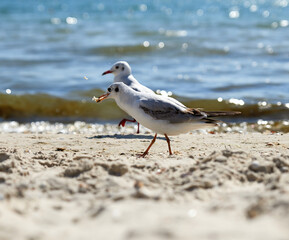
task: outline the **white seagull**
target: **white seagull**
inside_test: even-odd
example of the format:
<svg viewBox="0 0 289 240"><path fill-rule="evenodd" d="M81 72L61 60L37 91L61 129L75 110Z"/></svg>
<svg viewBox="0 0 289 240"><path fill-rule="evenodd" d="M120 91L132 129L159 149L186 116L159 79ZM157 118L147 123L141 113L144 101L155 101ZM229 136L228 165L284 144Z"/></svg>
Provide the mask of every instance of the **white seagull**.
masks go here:
<svg viewBox="0 0 289 240"><path fill-rule="evenodd" d="M155 94L136 91L121 82L112 84L108 89L106 93L97 98L93 97L93 101L100 102L105 99L110 98L114 99L119 107L133 117L137 121L145 127L150 129L156 133L152 141L141 157L145 157L148 153L149 150L155 141L158 134L164 134L168 144L169 154L172 155L170 144L169 136L182 134L192 130L216 125L219 121L210 118L208 117L226 116L240 114L240 112L207 112L195 109L180 106L166 98Z"/></svg>
<svg viewBox="0 0 289 240"><path fill-rule="evenodd" d="M155 92L147 87L141 84L136 80L132 74L132 71L130 65L125 61L118 61L112 66L110 70L105 71L102 75L104 75L112 73L114 76L114 82L121 82L125 84L134 90L138 92L144 93L155 94ZM119 124L119 126L123 126L124 128L126 121L132 122L136 122L136 120L123 119ZM170 97L165 97L168 99L178 105L185 107L184 105L175 99ZM137 133L139 133L139 122L138 124L138 128Z"/></svg>

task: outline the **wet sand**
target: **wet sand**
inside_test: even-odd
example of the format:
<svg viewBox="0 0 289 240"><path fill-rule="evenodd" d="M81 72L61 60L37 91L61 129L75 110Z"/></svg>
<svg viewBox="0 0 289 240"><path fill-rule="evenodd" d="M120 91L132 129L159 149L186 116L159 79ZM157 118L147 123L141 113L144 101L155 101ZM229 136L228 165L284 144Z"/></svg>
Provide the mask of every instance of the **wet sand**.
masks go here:
<svg viewBox="0 0 289 240"><path fill-rule="evenodd" d="M137 154L145 150L152 138L152 134L97 135L93 134L58 134L2 133L0 137L0 240L17 239L37 240L60 239L227 239L289 239L289 134L255 133L187 134L170 138L174 156L169 156L165 138L158 138L146 158L137 158Z"/></svg>

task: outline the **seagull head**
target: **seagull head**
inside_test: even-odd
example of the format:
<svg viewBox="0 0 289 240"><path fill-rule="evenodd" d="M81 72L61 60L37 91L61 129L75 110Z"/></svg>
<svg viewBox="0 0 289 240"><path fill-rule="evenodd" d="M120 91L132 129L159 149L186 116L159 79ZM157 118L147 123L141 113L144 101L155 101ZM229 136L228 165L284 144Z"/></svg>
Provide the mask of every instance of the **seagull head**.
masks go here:
<svg viewBox="0 0 289 240"><path fill-rule="evenodd" d="M115 75L113 76L127 76L131 74L131 68L127 62L123 61L119 61L117 62L112 66L110 70L104 72L102 75L105 75L111 73Z"/></svg>
<svg viewBox="0 0 289 240"><path fill-rule="evenodd" d="M97 98L96 102L100 102L104 100L105 99L113 98L114 99L119 98L120 94L124 92L126 87L127 87L124 83L120 82L116 83L115 83L109 86L106 93Z"/></svg>

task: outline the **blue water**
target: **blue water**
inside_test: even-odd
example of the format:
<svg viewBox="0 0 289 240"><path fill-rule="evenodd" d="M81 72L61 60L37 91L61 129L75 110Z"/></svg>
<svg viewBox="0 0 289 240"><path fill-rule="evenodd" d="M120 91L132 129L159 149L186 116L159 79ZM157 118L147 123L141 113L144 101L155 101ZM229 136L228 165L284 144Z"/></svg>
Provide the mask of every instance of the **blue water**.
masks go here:
<svg viewBox="0 0 289 240"><path fill-rule="evenodd" d="M154 90L161 89L194 99L216 99L220 97L224 99L236 98L253 103L261 101L289 103L289 2L285 0L238 1L234 0L220 1L206 0L190 1L186 0L146 1L129 1L55 0L49 1L41 0L0 0L0 92L14 94L45 93L69 98L74 91L86 91L99 88L104 90L112 81L112 76L101 76L102 72L109 69L113 63L119 60L129 61L136 79Z"/></svg>

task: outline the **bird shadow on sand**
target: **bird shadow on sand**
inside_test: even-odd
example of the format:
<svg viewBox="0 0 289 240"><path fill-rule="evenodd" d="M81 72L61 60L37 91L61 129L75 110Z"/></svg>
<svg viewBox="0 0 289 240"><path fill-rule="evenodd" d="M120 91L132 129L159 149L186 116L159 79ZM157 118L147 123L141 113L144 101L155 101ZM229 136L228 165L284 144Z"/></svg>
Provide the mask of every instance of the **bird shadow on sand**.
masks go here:
<svg viewBox="0 0 289 240"><path fill-rule="evenodd" d="M99 139L106 138L123 139L145 139L152 140L154 136L152 134L151 136L149 135L132 134L123 135L119 134L114 134L112 135L98 135L91 137L87 137L87 139ZM166 140L165 137L159 137L158 135L157 139L164 140Z"/></svg>

